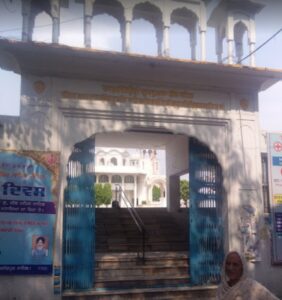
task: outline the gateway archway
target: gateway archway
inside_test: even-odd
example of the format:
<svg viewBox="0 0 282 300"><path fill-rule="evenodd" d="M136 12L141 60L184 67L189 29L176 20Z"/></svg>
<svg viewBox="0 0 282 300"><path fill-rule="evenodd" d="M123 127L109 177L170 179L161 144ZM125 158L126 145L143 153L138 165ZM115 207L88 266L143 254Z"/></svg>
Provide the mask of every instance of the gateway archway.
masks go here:
<svg viewBox="0 0 282 300"><path fill-rule="evenodd" d="M64 249L63 253L64 271L64 289L87 289L92 288L95 281L93 270L95 263L96 236L95 205L95 195L93 187L96 180L95 171L95 148L98 144L105 146L128 146L135 141L135 146L140 145L162 144L168 150L167 161L172 160L174 168L168 168L167 172L175 170L177 163L172 155L173 151L169 150L173 134L140 133L126 133L112 133L96 134L81 142L75 144L68 161L68 175L64 203ZM189 170L190 178L190 206L183 211L186 212L188 228L187 229L189 238L187 244L187 248L189 252L190 270L190 283L196 285L219 282L220 277L220 268L223 257L223 221L222 217L223 195L223 186L222 169L214 153L204 144L195 138L191 138L181 133L178 146L173 139L174 148L183 148L183 144L186 143L186 157L177 156L183 169ZM179 204L179 197L173 197L172 180L167 184L168 204L167 209L176 215L174 208Z"/></svg>

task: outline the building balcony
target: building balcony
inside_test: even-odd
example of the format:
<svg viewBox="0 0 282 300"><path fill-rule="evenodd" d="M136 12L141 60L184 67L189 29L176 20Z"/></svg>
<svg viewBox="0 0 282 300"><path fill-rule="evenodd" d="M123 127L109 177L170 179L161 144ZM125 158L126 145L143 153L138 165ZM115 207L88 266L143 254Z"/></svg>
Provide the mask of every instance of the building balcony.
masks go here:
<svg viewBox="0 0 282 300"><path fill-rule="evenodd" d="M135 175L142 174L146 174L146 172L139 167L135 166L106 166L96 165L95 168L95 173L98 174L98 173L103 174L120 174L118 175L125 174L130 174Z"/></svg>

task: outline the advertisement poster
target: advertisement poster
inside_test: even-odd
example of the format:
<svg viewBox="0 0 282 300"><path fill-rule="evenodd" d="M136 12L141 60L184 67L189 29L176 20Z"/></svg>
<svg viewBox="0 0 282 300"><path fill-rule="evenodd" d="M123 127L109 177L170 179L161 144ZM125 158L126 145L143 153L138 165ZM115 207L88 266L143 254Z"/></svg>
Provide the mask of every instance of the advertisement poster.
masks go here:
<svg viewBox="0 0 282 300"><path fill-rule="evenodd" d="M273 234L272 238L273 246L273 263L282 264L282 134L274 133L268 133L268 142L269 164L270 190L270 195L272 211Z"/></svg>
<svg viewBox="0 0 282 300"><path fill-rule="evenodd" d="M0 275L52 274L53 254L54 232L56 213L56 206L58 194L59 160L59 153L55 152L33 151L0 151Z"/></svg>

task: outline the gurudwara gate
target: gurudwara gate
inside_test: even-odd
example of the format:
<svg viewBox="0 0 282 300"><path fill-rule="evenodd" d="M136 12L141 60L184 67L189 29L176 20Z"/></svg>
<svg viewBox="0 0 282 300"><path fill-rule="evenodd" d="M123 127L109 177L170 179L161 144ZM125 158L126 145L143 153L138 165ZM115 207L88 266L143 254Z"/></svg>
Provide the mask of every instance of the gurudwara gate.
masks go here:
<svg viewBox="0 0 282 300"><path fill-rule="evenodd" d="M52 1L22 1L23 29L21 41L0 39L0 67L21 75L20 117L1 116L0 165L0 215L0 299L185 299L214 299L225 252L235 249L243 253L248 260L248 267L253 277L281 296L282 267L271 260L271 224L266 222L262 188L261 137L258 116L258 93L282 79L282 72L256 68L253 52L255 46L254 17L263 7L254 1L246 1L238 7L235 1L221 1L206 21L206 11L209 1L158 1L98 1L91 0L77 1L84 10L84 49L59 44L60 8L66 2L56 0ZM137 189L142 173L142 166L126 181L126 175L137 166L124 158L113 182L98 179L108 171L97 174L99 167L95 155L97 147L108 147L165 150L166 182L161 192L166 199L166 207L140 207L139 203L148 201L148 192ZM91 18L105 12L116 18L121 25L122 52L94 50L91 43ZM158 57L131 53L130 27L135 19L149 20L156 28ZM169 54L169 27L175 23L179 24L190 32L191 59L183 60L171 58ZM41 12L48 14L52 23L52 43L40 43L32 40L32 33L36 18ZM207 25L216 29L217 63L206 62L206 35ZM110 184L113 191L110 206L101 208L96 204L98 193L94 183ZM180 175L189 173L189 205L180 208ZM242 39L245 31L249 36L250 66L234 65L234 52L238 62L242 57ZM223 64L223 40L227 41L227 64ZM131 186L133 191L130 197L124 191ZM282 257L278 255L275 262L282 263ZM147 155L153 156L154 152L147 150ZM201 48L197 51L197 39ZM197 53L202 57L197 60Z"/></svg>

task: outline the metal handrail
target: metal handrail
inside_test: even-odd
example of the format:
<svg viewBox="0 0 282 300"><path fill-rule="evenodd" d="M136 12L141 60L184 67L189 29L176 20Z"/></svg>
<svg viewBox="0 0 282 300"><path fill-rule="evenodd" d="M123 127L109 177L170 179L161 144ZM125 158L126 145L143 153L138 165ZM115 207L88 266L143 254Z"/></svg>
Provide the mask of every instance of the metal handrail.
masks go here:
<svg viewBox="0 0 282 300"><path fill-rule="evenodd" d="M120 205L122 199L125 205L136 225L142 236L142 255L141 259L143 264L145 263L145 257L146 237L146 231L145 226L140 216L137 211L132 204L128 199L122 188L119 184L116 184L116 199ZM137 252L137 258L140 259L139 252ZM119 198L118 195L118 191L119 193Z"/></svg>

